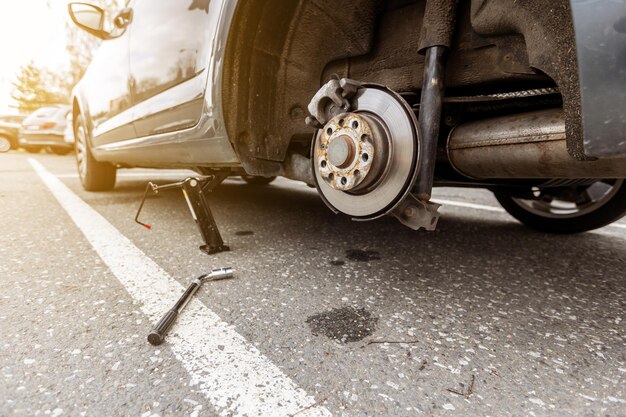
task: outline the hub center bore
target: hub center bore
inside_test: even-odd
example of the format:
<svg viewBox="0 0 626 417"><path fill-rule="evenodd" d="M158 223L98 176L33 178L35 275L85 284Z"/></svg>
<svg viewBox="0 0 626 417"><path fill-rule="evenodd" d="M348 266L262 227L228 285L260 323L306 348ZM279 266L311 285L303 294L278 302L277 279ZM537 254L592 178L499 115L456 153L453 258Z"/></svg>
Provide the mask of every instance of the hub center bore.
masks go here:
<svg viewBox="0 0 626 417"><path fill-rule="evenodd" d="M347 168L353 160L355 155L355 146L353 140L349 137L345 135L342 135L331 140L328 149L328 159L331 164L342 169Z"/></svg>
<svg viewBox="0 0 626 417"><path fill-rule="evenodd" d="M377 139L373 136L380 136L379 129L371 126L372 121L364 115L356 113L345 113L335 117L328 122L320 134L320 139L316 148L316 166L323 180L335 190L344 191L354 190L364 183L366 177L374 177L378 175L379 164L375 163L377 153L381 152L385 154L384 150L377 150Z"/></svg>

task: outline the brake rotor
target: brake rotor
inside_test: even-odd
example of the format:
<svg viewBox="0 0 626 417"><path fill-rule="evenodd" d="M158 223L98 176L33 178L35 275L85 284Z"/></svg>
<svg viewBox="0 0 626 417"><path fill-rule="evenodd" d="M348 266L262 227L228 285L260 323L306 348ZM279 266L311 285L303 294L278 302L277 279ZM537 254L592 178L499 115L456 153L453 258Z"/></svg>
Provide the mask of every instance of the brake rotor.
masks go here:
<svg viewBox="0 0 626 417"><path fill-rule="evenodd" d="M324 201L333 211L345 213L357 220L369 220L378 218L394 210L409 194L418 171L420 158L420 142L416 118L410 107L399 95L384 87L376 85L360 85L355 94L339 108L344 112L334 111L322 128L318 130L313 144L312 161L316 185ZM335 104L341 100L334 97Z"/></svg>

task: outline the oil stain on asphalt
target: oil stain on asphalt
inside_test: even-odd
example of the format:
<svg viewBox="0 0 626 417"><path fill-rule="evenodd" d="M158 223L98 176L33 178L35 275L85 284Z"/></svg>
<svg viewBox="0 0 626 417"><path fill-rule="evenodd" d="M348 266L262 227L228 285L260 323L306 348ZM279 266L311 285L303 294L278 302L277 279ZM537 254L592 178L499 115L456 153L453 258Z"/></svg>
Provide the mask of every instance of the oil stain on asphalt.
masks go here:
<svg viewBox="0 0 626 417"><path fill-rule="evenodd" d="M323 335L342 344L360 341L374 333L379 318L372 317L371 313L364 308L344 307L343 308L335 309L308 317L306 321L309 325L314 336Z"/></svg>
<svg viewBox="0 0 626 417"><path fill-rule="evenodd" d="M380 260L381 258L379 252L371 250L348 249L346 252L346 258L352 261L359 262L368 262L374 260Z"/></svg>

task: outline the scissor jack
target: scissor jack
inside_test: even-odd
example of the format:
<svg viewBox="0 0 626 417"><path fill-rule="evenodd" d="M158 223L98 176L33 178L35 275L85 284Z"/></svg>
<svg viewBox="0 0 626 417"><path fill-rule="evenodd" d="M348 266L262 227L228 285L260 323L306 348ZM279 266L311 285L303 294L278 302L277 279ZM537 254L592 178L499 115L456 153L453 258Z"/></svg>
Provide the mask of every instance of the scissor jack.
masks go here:
<svg viewBox="0 0 626 417"><path fill-rule="evenodd" d="M148 183L141 202L135 217L135 222L148 229L152 229L151 225L141 222L139 217L149 193L157 194L161 191L165 191L175 189L181 189L189 208L190 212L200 231L204 240L205 245L200 246L200 249L207 254L213 254L230 250L229 246L225 245L215 221L209 205L207 199L206 195L211 192L229 176L225 174L216 174L206 177L189 177L182 181L170 184L162 185L157 185L151 182Z"/></svg>

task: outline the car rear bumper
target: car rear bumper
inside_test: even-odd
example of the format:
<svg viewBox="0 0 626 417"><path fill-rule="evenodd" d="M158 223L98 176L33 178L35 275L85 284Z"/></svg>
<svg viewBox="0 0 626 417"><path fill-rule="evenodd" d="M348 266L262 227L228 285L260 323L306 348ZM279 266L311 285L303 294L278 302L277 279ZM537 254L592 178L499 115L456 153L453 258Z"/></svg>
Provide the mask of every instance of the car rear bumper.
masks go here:
<svg viewBox="0 0 626 417"><path fill-rule="evenodd" d="M626 94L624 94L624 86L626 82L626 0L597 1L571 0L577 45L581 87L585 154L592 157L603 158L626 155L626 117L623 112L626 107Z"/></svg>
<svg viewBox="0 0 626 417"><path fill-rule="evenodd" d="M65 142L64 135L48 134L23 134L18 141L21 146L51 146L61 148L66 148L71 149L74 144Z"/></svg>

